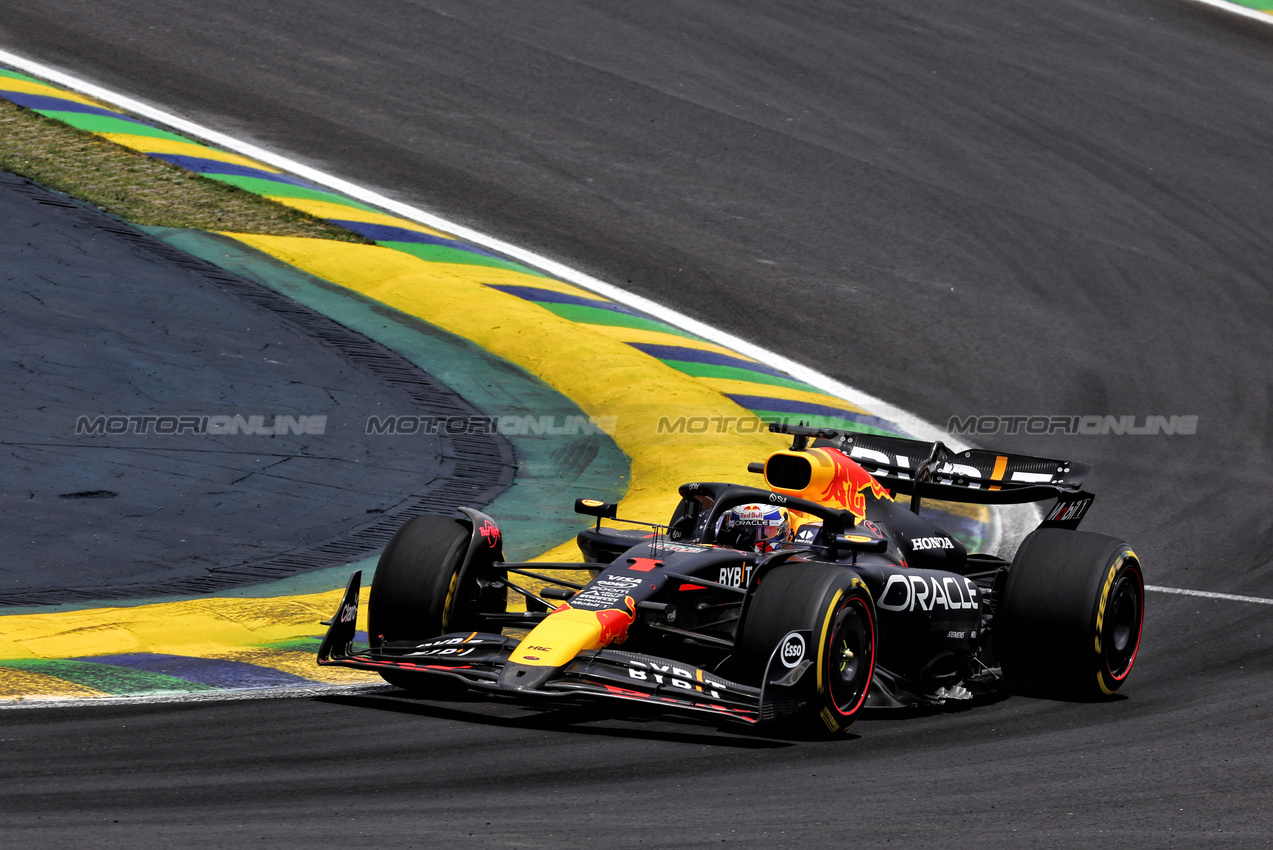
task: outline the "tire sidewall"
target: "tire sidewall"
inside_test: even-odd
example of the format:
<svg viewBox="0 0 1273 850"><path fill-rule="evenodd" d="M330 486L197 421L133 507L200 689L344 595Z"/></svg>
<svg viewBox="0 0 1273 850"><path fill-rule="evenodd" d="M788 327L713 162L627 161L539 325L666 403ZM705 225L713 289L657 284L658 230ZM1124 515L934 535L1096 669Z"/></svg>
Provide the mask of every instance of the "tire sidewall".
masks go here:
<svg viewBox="0 0 1273 850"><path fill-rule="evenodd" d="M1128 545L1116 538L1062 529L1039 529L1025 537L1009 570L995 629L996 653L1009 680L1018 690L1066 698L1090 699L1111 696L1125 681L1137 654L1143 623L1143 577L1138 558ZM1115 608L1122 593L1131 590L1135 606L1130 656L1115 670L1111 666Z"/></svg>
<svg viewBox="0 0 1273 850"><path fill-rule="evenodd" d="M1103 583L1093 625L1094 651L1097 657L1097 685L1107 697L1113 695L1127 678L1134 664L1143 631L1143 614L1144 584L1137 558L1130 548L1124 547L1123 551L1113 558ZM1117 607L1121 604L1135 604L1138 608L1128 637L1130 652L1120 651L1114 634L1119 625Z"/></svg>
<svg viewBox="0 0 1273 850"><path fill-rule="evenodd" d="M371 640L427 639L445 633L453 624L449 622L460 571L471 534L467 525L459 519L433 515L414 517L401 527L386 547L379 560L372 583L368 604L368 629Z"/></svg>

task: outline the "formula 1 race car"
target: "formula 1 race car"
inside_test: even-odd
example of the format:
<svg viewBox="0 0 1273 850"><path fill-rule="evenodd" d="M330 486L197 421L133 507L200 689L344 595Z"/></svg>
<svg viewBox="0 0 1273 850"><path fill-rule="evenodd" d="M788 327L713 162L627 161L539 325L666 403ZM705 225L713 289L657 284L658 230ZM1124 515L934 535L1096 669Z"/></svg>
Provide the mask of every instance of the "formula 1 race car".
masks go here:
<svg viewBox="0 0 1273 850"><path fill-rule="evenodd" d="M461 508L458 516L416 516L398 531L379 558L368 601L368 649L353 650L361 575L354 573L319 651L318 663L378 671L387 682L423 696L463 687L538 700L622 699L668 710L698 712L748 724L783 722L834 735L847 729L865 708L936 705L1005 689L1083 700L1111 695L1125 682L1137 655L1145 591L1138 558L1121 540L1074 530L1094 500L1082 487L1088 465L981 450L952 451L943 444L774 423L769 430L793 436L792 446L748 467L764 477L765 488L706 482L684 483L679 504L666 525L619 520L615 505L580 498L575 511L597 518L577 539L586 563L507 563L497 522L477 510ZM922 498L990 505L1054 500L1039 527L1024 539L1011 563L993 555L968 553L961 541L918 514ZM629 523L625 529L602 524L603 519Z"/></svg>

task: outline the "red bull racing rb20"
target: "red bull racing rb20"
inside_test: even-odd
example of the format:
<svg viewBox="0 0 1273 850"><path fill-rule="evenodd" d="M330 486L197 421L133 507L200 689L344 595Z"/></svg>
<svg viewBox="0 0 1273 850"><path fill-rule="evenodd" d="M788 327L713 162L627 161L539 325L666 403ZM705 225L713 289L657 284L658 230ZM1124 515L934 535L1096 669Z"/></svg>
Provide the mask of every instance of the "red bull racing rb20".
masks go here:
<svg viewBox="0 0 1273 850"><path fill-rule="evenodd" d="M680 501L666 525L619 519L613 504L580 498L574 509L597 520L577 538L586 563L506 563L496 520L468 507L451 516L417 516L400 529L379 558L368 599L366 648L354 649L361 574L355 572L319 651L318 663L377 671L389 683L425 697L461 687L545 702L610 698L670 711L695 712L749 725L792 726L823 734L843 734L866 708L935 706L1010 690L1080 700L1109 697L1125 683L1137 656L1143 615L1144 586L1139 559L1118 539L1075 530L1094 500L1082 487L1088 465L984 450L953 451L941 443L777 424L770 429L793 437L791 446L749 466L765 486L693 481L679 487ZM923 499L993 505L1048 501L1041 524L1022 541L1011 561L974 551L919 512Z"/></svg>

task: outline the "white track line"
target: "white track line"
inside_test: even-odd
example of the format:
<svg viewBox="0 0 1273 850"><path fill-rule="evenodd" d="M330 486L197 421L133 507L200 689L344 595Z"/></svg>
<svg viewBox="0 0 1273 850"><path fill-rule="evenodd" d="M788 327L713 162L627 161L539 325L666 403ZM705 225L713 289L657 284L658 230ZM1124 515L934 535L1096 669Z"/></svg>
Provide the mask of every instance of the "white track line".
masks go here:
<svg viewBox="0 0 1273 850"><path fill-rule="evenodd" d="M1192 0L1192 2L1208 6L1257 21L1267 24L1273 25L1273 15L1223 0Z"/></svg>
<svg viewBox="0 0 1273 850"><path fill-rule="evenodd" d="M510 257L554 276L592 291L785 372L799 380L893 422L918 439L930 441L941 439L957 451L967 448L939 428L906 411L801 364L658 303L481 232L395 200L270 151L190 121L159 108L18 55L0 49L0 62L29 74L56 83L211 144L273 166L356 199Z"/></svg>
<svg viewBox="0 0 1273 850"><path fill-rule="evenodd" d="M1146 585L1145 590L1150 591L1230 601L1273 605L1273 599L1229 594L1195 590Z"/></svg>

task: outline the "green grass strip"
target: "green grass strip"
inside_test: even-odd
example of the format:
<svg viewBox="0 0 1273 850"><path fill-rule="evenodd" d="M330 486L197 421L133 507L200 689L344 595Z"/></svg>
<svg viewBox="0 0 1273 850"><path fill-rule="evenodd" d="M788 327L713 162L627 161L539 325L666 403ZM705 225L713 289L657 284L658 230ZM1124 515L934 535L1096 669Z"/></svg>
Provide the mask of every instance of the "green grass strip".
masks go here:
<svg viewBox="0 0 1273 850"><path fill-rule="evenodd" d="M515 262L446 246L418 243L391 241L380 241L379 245L404 252L429 262L466 264L471 265L505 269L540 277L546 277L541 273Z"/></svg>
<svg viewBox="0 0 1273 850"><path fill-rule="evenodd" d="M369 241L347 230L223 182L209 180L193 172L120 145L71 124L87 114L57 110L54 117L20 107L3 97L4 86L0 83L0 168L86 201L134 224L294 236L323 237L364 243ZM141 125L110 118L112 128L135 134L146 130ZM22 76L9 74L5 78L18 79Z"/></svg>
<svg viewBox="0 0 1273 850"><path fill-rule="evenodd" d="M115 665L71 660L16 659L0 661L0 666L57 678L113 695L132 695L157 692L197 692L215 690L212 686L162 674Z"/></svg>

